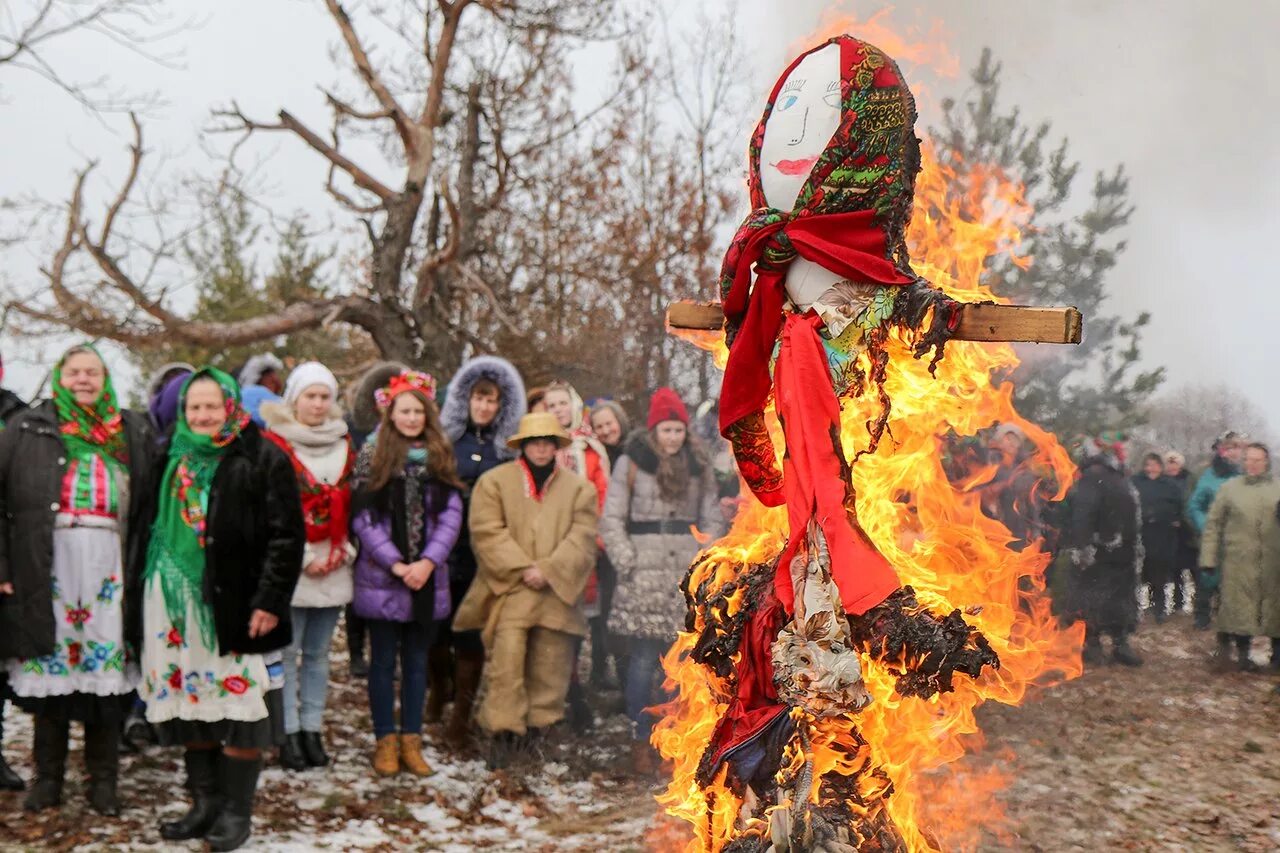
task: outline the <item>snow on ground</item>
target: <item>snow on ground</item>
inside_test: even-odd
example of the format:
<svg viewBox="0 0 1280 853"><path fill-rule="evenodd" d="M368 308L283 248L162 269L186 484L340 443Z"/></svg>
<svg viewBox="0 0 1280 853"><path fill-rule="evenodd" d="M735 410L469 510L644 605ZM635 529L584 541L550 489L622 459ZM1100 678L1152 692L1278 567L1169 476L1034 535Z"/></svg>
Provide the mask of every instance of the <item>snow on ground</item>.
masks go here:
<svg viewBox="0 0 1280 853"><path fill-rule="evenodd" d="M997 767L1012 778L1002 797L1010 820L1001 833L985 835L980 850L1057 851L1129 850L1148 851L1280 850L1280 701L1273 676L1211 673L1207 657L1213 635L1192 630L1187 615L1162 626L1144 625L1135 644L1149 661L1141 670L1104 666L1076 681L1039 693L1020 709L989 705L979 712L988 748L960 763L960 771ZM652 798L654 783L629 778L626 729L615 690L597 698L598 730L583 737L565 735L552 744L545 762L509 772L490 773L478 757L453 758L436 745L434 731L428 731L428 759L438 772L430 778L377 779L368 767L371 744L363 683L348 678L344 655L336 655L328 737L334 766L293 775L273 766L264 771L253 842L245 849L296 852L317 850L528 851L675 851L681 846ZM160 841L154 826L186 809L178 750L154 750L124 758L121 792L127 807L120 820L103 820L83 805L78 737L73 743L64 807L35 817L21 813L21 794L0 794L0 850L200 850L200 844L177 845ZM29 776L30 727L25 715L9 709L5 754L19 771ZM1267 651L1259 640L1254 657L1264 662Z"/></svg>

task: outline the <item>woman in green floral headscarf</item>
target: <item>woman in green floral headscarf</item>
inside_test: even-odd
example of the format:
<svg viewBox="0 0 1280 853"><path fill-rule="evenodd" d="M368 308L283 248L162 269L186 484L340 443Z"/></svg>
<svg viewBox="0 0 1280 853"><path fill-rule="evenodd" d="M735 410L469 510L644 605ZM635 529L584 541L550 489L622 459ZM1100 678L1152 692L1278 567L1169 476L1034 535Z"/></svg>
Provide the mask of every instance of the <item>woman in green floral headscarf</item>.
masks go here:
<svg viewBox="0 0 1280 853"><path fill-rule="evenodd" d="M116 789L121 698L133 691L137 678L137 656L126 644L126 622L136 603L125 594L128 583L123 557L126 546L133 547L139 531L129 523L131 508L145 492L153 441L145 416L121 410L106 365L91 345L69 349L53 370L53 398L13 418L0 435L0 655L19 705L33 713L36 778L24 807L35 812L61 803L70 720L84 721L88 802L99 813L114 815L119 811Z"/></svg>
<svg viewBox="0 0 1280 853"><path fill-rule="evenodd" d="M187 816L159 827L165 840L204 838L212 850L232 850L248 840L262 749L276 745L266 698L270 680L265 656L290 643L289 607L302 561L305 533L296 478L288 456L261 435L242 406L236 381L220 370L205 367L188 378L181 391L178 418L153 499L142 516L151 534L146 549L133 555L140 566L142 611L142 684L139 691L161 744L182 744L193 805Z"/></svg>

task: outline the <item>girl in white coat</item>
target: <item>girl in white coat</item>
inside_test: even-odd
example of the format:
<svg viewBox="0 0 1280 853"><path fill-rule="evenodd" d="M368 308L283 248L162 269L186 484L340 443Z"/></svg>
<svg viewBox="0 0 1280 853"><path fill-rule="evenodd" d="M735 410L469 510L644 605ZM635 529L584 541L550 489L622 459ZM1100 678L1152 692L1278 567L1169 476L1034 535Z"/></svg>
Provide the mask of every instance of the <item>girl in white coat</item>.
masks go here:
<svg viewBox="0 0 1280 853"><path fill-rule="evenodd" d="M291 771L324 766L328 763L321 732L328 687L330 646L342 608L351 601L353 592L352 565L356 550L348 538L350 495L349 480L355 457L347 426L337 405L337 382L332 372L316 361L300 364L289 376L282 403L265 403L260 411L270 430L266 435L289 455L297 475L307 533L307 543L300 577L292 601L293 642L284 652L284 701L286 741L281 751L281 764Z"/></svg>

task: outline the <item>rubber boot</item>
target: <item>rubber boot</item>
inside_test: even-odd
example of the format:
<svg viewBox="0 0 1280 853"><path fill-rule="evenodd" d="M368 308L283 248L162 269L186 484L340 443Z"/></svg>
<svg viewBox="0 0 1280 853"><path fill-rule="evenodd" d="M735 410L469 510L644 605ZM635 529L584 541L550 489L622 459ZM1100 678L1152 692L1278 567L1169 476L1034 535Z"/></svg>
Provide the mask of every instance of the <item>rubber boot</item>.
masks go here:
<svg viewBox="0 0 1280 853"><path fill-rule="evenodd" d="M224 754L220 762L219 789L224 805L209 831L204 837L209 849L215 851L228 851L237 849L249 839L252 829L252 818L257 785L262 763L261 758L245 759L228 756Z"/></svg>
<svg viewBox="0 0 1280 853"><path fill-rule="evenodd" d="M1089 667L1093 667L1100 666L1105 660L1100 638L1096 631L1086 628L1086 633L1084 645L1082 653L1082 662Z"/></svg>
<svg viewBox="0 0 1280 853"><path fill-rule="evenodd" d="M324 747L323 737L320 732L302 731L301 736L302 751L305 756L308 766L315 768L325 767L329 764L330 759Z"/></svg>
<svg viewBox="0 0 1280 853"><path fill-rule="evenodd" d="M486 760L486 766L490 771L503 770L509 767L516 757L519 748L520 738L516 733L508 731L499 731L492 734L488 747L488 754Z"/></svg>
<svg viewBox="0 0 1280 853"><path fill-rule="evenodd" d="M1121 635L1113 637L1113 646L1112 657L1115 662L1125 666L1138 667L1143 666L1143 659L1129 644L1127 635Z"/></svg>
<svg viewBox="0 0 1280 853"><path fill-rule="evenodd" d="M431 646L428 657L428 692L424 712L424 723L432 725L442 722L444 709L446 704L452 665L452 649L446 641Z"/></svg>
<svg viewBox="0 0 1280 853"><path fill-rule="evenodd" d="M454 750L461 750L466 747L474 702L478 691L483 671L483 652L469 651L459 651L456 655L454 674L455 691L453 707L444 734L446 744Z"/></svg>
<svg viewBox="0 0 1280 853"><path fill-rule="evenodd" d="M33 719L33 747L36 770L36 778L24 802L24 810L31 812L38 812L61 804L61 799L68 748L69 720L37 715Z"/></svg>
<svg viewBox="0 0 1280 853"><path fill-rule="evenodd" d="M292 771L300 771L308 769L309 765L303 746L301 733L295 732L286 735L285 740L280 749L280 763L283 768Z"/></svg>
<svg viewBox="0 0 1280 853"><path fill-rule="evenodd" d="M175 821L160 823L160 836L166 840L185 840L204 837L212 826L222 808L222 799L218 784L218 767L220 752L216 749L189 750L183 755L186 772L186 786L193 804L184 816Z"/></svg>
<svg viewBox="0 0 1280 853"><path fill-rule="evenodd" d="M1234 639L1236 647L1237 666L1240 671L1250 673L1259 671L1260 667L1250 659L1250 650L1252 637L1247 635L1235 635Z"/></svg>
<svg viewBox="0 0 1280 853"><path fill-rule="evenodd" d="M567 696L568 711L567 718L571 729L575 734L582 735L594 729L594 714L587 701L584 688L576 676L571 681Z"/></svg>
<svg viewBox="0 0 1280 853"><path fill-rule="evenodd" d="M145 706L140 702L135 702L124 722L123 729L123 741L139 752L146 745L156 745L156 737L153 727L145 720Z"/></svg>
<svg viewBox="0 0 1280 853"><path fill-rule="evenodd" d="M85 724L84 757L87 774L86 797L92 809L103 816L116 817L121 813L117 787L120 739L120 727L114 718L109 722Z"/></svg>

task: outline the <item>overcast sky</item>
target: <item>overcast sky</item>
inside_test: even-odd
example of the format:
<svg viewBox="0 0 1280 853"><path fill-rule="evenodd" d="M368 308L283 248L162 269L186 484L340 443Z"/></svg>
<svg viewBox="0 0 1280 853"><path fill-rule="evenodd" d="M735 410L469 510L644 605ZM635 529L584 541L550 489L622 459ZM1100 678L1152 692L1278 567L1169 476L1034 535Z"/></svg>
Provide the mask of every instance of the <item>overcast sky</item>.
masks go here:
<svg viewBox="0 0 1280 853"><path fill-rule="evenodd" d="M1067 135L1086 175L1124 162L1137 210L1126 234L1129 246L1110 280L1115 309L1127 315L1147 309L1154 317L1143 347L1146 364L1168 366L1171 382L1228 380L1266 410L1274 427L1280 423L1280 387L1272 373L1279 347L1280 293L1275 257L1280 240L1278 159L1280 155L1280 65L1271 42L1280 25L1280 2L1241 3L1188 0L1077 0L1067 3L1016 0L902 0L891 15L895 26L942 32L962 72L956 79L937 77L931 69L906 67L913 86L923 86L921 129L936 121L936 95L963 94L965 71L988 45L1004 65L1004 102L1021 107L1028 121L1052 120L1056 133ZM162 69L105 42L70 41L51 55L70 77L83 79L107 73L127 88L159 88L169 103L148 121L148 147L175 169L199 164L198 130L207 125L209 108L236 98L247 113L268 116L283 105L326 126L318 86L339 78L329 53L335 34L319 2L223 0L202 5L203 24L168 40L183 67ZM6 72L0 78L0 110L4 117L4 156L0 160L0 196L34 193L50 199L67 196L73 171L91 157L101 160L99 195L125 166L127 138L120 122L95 120L37 77ZM833 6L869 18L883 4L818 2L814 0L741 0L750 75L761 99L784 64ZM321 164L292 140L282 137L258 144L269 157L272 193L278 208L310 210L323 221L330 209L319 184ZM4 261L8 280L29 276L47 255L49 236L39 234ZM10 383L25 394L39 379L31 354L6 346ZM748 128L758 111L731 119Z"/></svg>

